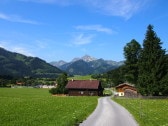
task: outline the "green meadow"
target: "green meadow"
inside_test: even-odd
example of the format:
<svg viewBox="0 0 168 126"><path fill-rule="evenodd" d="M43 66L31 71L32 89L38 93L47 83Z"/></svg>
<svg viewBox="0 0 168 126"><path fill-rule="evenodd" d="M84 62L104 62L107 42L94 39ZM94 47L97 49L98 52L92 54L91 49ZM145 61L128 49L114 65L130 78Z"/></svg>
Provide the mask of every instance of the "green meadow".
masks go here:
<svg viewBox="0 0 168 126"><path fill-rule="evenodd" d="M114 98L113 100L125 107L135 118L140 125L141 126L168 126L168 99L135 99Z"/></svg>
<svg viewBox="0 0 168 126"><path fill-rule="evenodd" d="M83 76L79 75L74 75L74 77L69 77L68 80L73 80L71 79L78 80L87 80L94 79L90 76L92 75L87 75Z"/></svg>
<svg viewBox="0 0 168 126"><path fill-rule="evenodd" d="M23 88L20 89L16 88L0 88L0 125L3 126L72 126L80 122L86 118L95 108L97 104L97 98L99 97L72 97L64 96L60 97L56 96L53 96L48 93L48 89L37 89L31 88L33 89Z"/></svg>

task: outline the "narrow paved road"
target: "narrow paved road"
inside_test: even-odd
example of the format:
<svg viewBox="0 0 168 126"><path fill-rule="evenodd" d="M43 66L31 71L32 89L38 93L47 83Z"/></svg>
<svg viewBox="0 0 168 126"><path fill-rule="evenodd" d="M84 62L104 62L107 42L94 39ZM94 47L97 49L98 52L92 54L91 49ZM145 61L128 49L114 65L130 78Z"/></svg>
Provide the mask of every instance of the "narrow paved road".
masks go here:
<svg viewBox="0 0 168 126"><path fill-rule="evenodd" d="M101 97L103 98L99 98L97 107L96 108L94 112L84 121L79 125L82 126L138 126L137 122L134 119L130 113L124 108L120 105L113 101L112 101L110 97Z"/></svg>

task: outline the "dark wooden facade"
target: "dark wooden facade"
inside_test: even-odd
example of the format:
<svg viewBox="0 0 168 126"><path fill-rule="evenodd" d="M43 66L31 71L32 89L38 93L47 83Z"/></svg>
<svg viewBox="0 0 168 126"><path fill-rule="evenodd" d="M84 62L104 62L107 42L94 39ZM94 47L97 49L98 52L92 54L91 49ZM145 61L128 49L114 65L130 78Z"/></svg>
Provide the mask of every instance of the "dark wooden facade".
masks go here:
<svg viewBox="0 0 168 126"><path fill-rule="evenodd" d="M66 89L68 89L68 92L69 96L102 96L103 94L103 89L101 85L101 82L97 80L72 80L67 82L69 83L66 85Z"/></svg>

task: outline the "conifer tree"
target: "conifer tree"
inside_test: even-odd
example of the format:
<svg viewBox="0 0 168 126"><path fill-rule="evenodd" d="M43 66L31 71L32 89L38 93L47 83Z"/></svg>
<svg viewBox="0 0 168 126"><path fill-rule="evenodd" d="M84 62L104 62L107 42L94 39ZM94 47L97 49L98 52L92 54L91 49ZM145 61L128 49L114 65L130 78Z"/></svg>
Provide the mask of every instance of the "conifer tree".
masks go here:
<svg viewBox="0 0 168 126"><path fill-rule="evenodd" d="M141 45L134 39L132 40L130 41L132 42L127 43L125 47L124 48L124 55L126 60L125 61L125 66L124 66L126 73L125 72L125 77L126 81L127 81L136 85L137 84L138 76L138 61L141 49Z"/></svg>
<svg viewBox="0 0 168 126"><path fill-rule="evenodd" d="M165 59L164 66L166 66L165 69L164 74L165 72L165 76L162 78L161 82L161 86L160 88L161 90L161 94L165 96L168 96L168 55L167 53L165 57L167 57Z"/></svg>
<svg viewBox="0 0 168 126"><path fill-rule="evenodd" d="M161 42L160 38L158 38L154 30L152 25L149 25L147 28L146 34L145 38L143 42L143 47L142 51L140 55L139 62L138 67L139 65L139 73L138 82L139 90L142 95L158 95L161 93L161 89L162 85L161 81L167 73L166 60L165 51L161 46L162 42Z"/></svg>

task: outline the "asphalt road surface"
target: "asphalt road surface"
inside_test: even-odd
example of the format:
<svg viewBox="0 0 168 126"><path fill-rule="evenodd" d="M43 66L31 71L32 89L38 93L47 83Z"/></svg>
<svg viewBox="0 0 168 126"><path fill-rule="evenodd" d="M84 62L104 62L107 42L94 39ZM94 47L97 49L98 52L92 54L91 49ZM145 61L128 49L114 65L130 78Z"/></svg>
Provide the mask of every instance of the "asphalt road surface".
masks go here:
<svg viewBox="0 0 168 126"><path fill-rule="evenodd" d="M81 126L138 126L137 122L136 122L132 116L125 108L113 101L112 101L110 97L101 97L103 98L99 98L97 107L96 108L92 114L84 121L79 125Z"/></svg>

